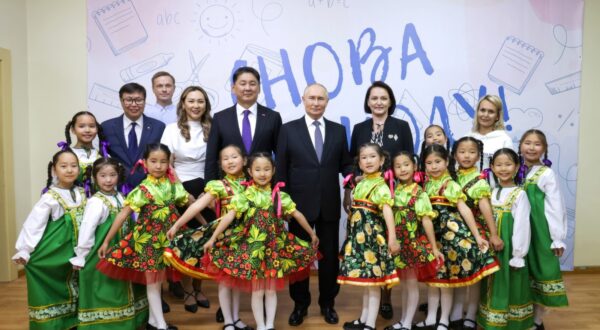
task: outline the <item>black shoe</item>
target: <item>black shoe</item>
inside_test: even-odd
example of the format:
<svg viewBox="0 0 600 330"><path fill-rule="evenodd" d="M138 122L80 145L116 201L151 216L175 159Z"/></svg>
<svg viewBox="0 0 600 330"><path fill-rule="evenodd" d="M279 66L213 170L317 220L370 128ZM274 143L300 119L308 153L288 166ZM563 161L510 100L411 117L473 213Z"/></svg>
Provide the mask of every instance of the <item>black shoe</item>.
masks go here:
<svg viewBox="0 0 600 330"><path fill-rule="evenodd" d="M241 319L239 319L235 321L234 320L233 324L235 328L235 330L256 330L252 327L247 325L245 327L241 327L237 326L237 323L241 322Z"/></svg>
<svg viewBox="0 0 600 330"><path fill-rule="evenodd" d="M220 306L216 313L215 318L216 322L219 323L223 323L224 321L224 317L221 309Z"/></svg>
<svg viewBox="0 0 600 330"><path fill-rule="evenodd" d="M195 302L195 291L190 292L184 291L184 309L189 312L192 313L196 313L198 309L198 305ZM186 304L185 301L187 301L189 297L194 298L194 303L192 304Z"/></svg>
<svg viewBox="0 0 600 330"><path fill-rule="evenodd" d="M457 319L459 320L450 321L449 324L450 329L455 330L463 330L463 322L465 322L461 319Z"/></svg>
<svg viewBox="0 0 600 330"><path fill-rule="evenodd" d="M334 308L332 307L323 307L325 308L321 308L321 315L325 316L324 317L324 320L329 324L337 324L339 321L338 315Z"/></svg>
<svg viewBox="0 0 600 330"><path fill-rule="evenodd" d="M424 330L436 330L436 324L427 325L425 322L426 321L422 321L418 323L417 323L412 327L413 329Z"/></svg>
<svg viewBox="0 0 600 330"><path fill-rule="evenodd" d="M343 325L343 329L346 330L362 330L364 327L365 323L362 323L359 318L355 320L346 322Z"/></svg>
<svg viewBox="0 0 600 330"><path fill-rule="evenodd" d="M393 318L393 308L391 304L389 303L382 303L380 306L379 311L379 315L380 315L385 319L389 320Z"/></svg>
<svg viewBox="0 0 600 330"><path fill-rule="evenodd" d="M303 322L303 318L308 315L307 314L307 308L297 308L296 306L290 315L288 320L288 324L292 326L297 326L302 324Z"/></svg>
<svg viewBox="0 0 600 330"><path fill-rule="evenodd" d="M534 329L537 330L545 330L545 328L542 322L542 324L535 324L534 322Z"/></svg>
<svg viewBox="0 0 600 330"><path fill-rule="evenodd" d="M182 285L181 282L171 282L169 281L168 289L171 294L177 298L182 299L184 298L184 290Z"/></svg>
<svg viewBox="0 0 600 330"><path fill-rule="evenodd" d="M207 309L210 308L210 302L209 300L205 298L206 299L200 300L196 299L196 302L199 307Z"/></svg>
<svg viewBox="0 0 600 330"><path fill-rule="evenodd" d="M230 324L226 324L221 328L224 330L232 330L227 328L232 328L236 329L235 325L232 323Z"/></svg>
<svg viewBox="0 0 600 330"><path fill-rule="evenodd" d="M391 325L384 328L384 330L399 330L406 329L401 322L397 322L397 323Z"/></svg>
<svg viewBox="0 0 600 330"><path fill-rule="evenodd" d="M452 329L463 330L475 330L477 329L477 325L476 321L469 319L464 319L462 326L463 327L457 328L453 328L452 326L452 322L450 322L450 326Z"/></svg>
<svg viewBox="0 0 600 330"><path fill-rule="evenodd" d="M423 303L418 306L418 311L423 312L425 312L425 314L428 310L428 305L427 303Z"/></svg>
<svg viewBox="0 0 600 330"><path fill-rule="evenodd" d="M168 303L163 299L161 297L162 309L163 313L165 314L170 312L170 307Z"/></svg>

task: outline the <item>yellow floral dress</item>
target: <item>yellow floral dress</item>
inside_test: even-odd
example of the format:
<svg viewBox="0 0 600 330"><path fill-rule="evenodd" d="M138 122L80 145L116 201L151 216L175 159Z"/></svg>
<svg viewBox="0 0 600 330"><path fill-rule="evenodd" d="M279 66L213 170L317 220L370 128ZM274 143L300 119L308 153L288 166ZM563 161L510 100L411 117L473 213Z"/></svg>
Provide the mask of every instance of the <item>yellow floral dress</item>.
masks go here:
<svg viewBox="0 0 600 330"><path fill-rule="evenodd" d="M469 207L473 213L479 231L482 237L486 239L490 238L490 233L484 218L479 208L479 201L483 198L490 198L491 194L491 188L489 184L477 169L475 166L469 169L460 169L457 173L457 182L462 188L463 192L467 198L465 202Z"/></svg>
<svg viewBox="0 0 600 330"><path fill-rule="evenodd" d="M490 253L489 249L484 251L479 248L473 235L457 210L456 203L460 200L466 201L466 197L459 184L452 180L448 172L436 179L430 179L426 182L425 191L429 195L432 206L437 215L434 221L434 228L439 249L445 258L444 264L438 271L436 277L426 282L431 286L444 287L458 287L471 285L479 281L483 278L499 270L499 264Z"/></svg>
<svg viewBox="0 0 600 330"><path fill-rule="evenodd" d="M380 173L375 173L367 176L357 184L352 193L353 199L351 215L348 220L347 237L343 244L339 274L337 278L337 283L361 286L384 286L391 287L399 283L399 279L393 257L388 250L386 225L382 213L384 205L393 206L394 202L390 190Z"/></svg>

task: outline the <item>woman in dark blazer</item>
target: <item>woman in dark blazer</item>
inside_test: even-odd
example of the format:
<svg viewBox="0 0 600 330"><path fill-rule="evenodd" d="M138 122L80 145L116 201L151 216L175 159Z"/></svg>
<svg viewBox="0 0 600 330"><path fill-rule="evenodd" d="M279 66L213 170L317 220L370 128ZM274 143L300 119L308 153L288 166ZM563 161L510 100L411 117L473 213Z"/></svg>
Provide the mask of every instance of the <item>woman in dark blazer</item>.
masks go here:
<svg viewBox="0 0 600 330"><path fill-rule="evenodd" d="M410 128L406 121L392 117L396 106L396 99L390 86L381 81L376 81L367 90L364 102L364 111L373 117L355 125L352 132L350 152L352 157L356 157L358 149L362 144L369 142L379 144L391 156L403 150L414 152L413 140ZM391 319L393 316L393 310L390 297L392 292L388 289L382 289L381 303L380 308L380 315L386 319Z"/></svg>
<svg viewBox="0 0 600 330"><path fill-rule="evenodd" d="M405 150L412 153L414 150L412 134L409 126L406 121L392 117L396 107L396 100L390 86L381 81L376 81L367 90L364 102L364 112L373 116L364 121L355 125L352 132L350 153L353 157L356 156L357 150L360 145L370 142L379 144L391 156L400 151Z"/></svg>

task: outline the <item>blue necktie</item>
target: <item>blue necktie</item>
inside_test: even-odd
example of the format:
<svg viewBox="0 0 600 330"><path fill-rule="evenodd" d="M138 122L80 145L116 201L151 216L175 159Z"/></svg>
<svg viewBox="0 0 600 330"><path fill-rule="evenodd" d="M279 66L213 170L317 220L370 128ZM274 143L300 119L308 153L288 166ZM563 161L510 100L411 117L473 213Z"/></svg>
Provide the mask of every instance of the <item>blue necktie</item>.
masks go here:
<svg viewBox="0 0 600 330"><path fill-rule="evenodd" d="M321 162L322 155L323 149L323 137L320 128L321 123L317 121L314 121L313 124L315 127L314 141L315 143L315 149L319 162Z"/></svg>
<svg viewBox="0 0 600 330"><path fill-rule="evenodd" d="M249 119L250 110L244 110L243 115L244 113L244 116L242 124L242 138L246 152L248 155L250 153L252 141L251 126Z"/></svg>
<svg viewBox="0 0 600 330"><path fill-rule="evenodd" d="M136 122L132 122L130 131L128 135L128 154L131 161L133 162L137 161L138 147L138 143L137 136L135 128L137 124Z"/></svg>

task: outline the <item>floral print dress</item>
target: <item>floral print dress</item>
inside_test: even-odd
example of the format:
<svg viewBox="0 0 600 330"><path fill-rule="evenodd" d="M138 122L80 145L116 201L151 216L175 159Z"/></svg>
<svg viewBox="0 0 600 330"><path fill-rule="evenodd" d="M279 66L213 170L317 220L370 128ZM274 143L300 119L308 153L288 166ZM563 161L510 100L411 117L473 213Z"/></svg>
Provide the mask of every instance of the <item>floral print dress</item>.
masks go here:
<svg viewBox="0 0 600 330"><path fill-rule="evenodd" d="M491 194L491 188L489 184L476 168L475 166L469 169L460 169L457 173L457 182L462 188L463 192L467 198L465 202L469 207L473 213L479 231L481 236L486 239L489 239L490 235L486 222L478 206L479 202L482 198L490 198ZM493 250L489 251L493 254Z"/></svg>
<svg viewBox="0 0 600 330"><path fill-rule="evenodd" d="M394 206L390 190L380 173L374 173L367 176L357 184L352 193L353 200L350 218L348 220L347 237L343 244L339 274L337 278L337 283L361 286L384 286L391 287L399 283L399 279L393 257L388 251L387 238L387 229L382 213L384 205Z"/></svg>
<svg viewBox="0 0 600 330"><path fill-rule="evenodd" d="M201 265L201 261L204 254L203 246L210 239L221 220L217 220L194 229L188 229L183 231L173 239L169 247L165 249L164 257L169 264L183 274L196 278L203 279L212 278ZM246 177L235 177L228 175L221 180L213 180L208 182L205 188L205 192L211 194L216 200L217 210L224 210L234 196L243 192L245 188L242 184ZM230 235L233 231L228 229L218 238L221 239L226 235ZM233 223L228 227L235 228L238 223Z"/></svg>
<svg viewBox="0 0 600 330"><path fill-rule="evenodd" d="M440 264L433 254L431 244L427 238L421 223L421 218L427 216L433 219L436 214L434 213L428 196L416 182L408 185L398 185L395 190L394 195L394 213L396 237L401 247L399 254L393 258L401 278L417 278L420 282L434 277Z"/></svg>
<svg viewBox="0 0 600 330"><path fill-rule="evenodd" d="M227 210L234 210L239 221L234 221L217 241L213 249L204 256L203 264L207 273L221 283L227 286L245 291L266 290L280 290L284 288L286 280L292 282L304 279L310 275L310 267L317 258L317 249L313 248L310 243L295 236L286 229L284 219L280 216L292 214L296 210L296 206L287 193L279 191L279 183L275 188L274 193L271 187L260 187L252 184L243 193L235 195L227 206ZM282 213L278 217L279 209Z"/></svg>
<svg viewBox="0 0 600 330"><path fill-rule="evenodd" d="M159 179L149 176L130 192L125 200L125 204L131 207L133 211L139 214L138 222L131 231L114 246L109 249L105 259L100 260L97 265L97 269L112 278L131 281L142 284L150 284L164 281L167 276L167 267L163 257L163 253L170 243L166 236L167 231L177 219L178 215L176 207L186 205L188 198L188 194L180 182L173 183L165 177Z"/></svg>
<svg viewBox="0 0 600 330"><path fill-rule="evenodd" d="M499 270L498 262L490 254L489 249L484 251L479 248L471 232L459 213L456 206L458 200L467 200L459 184L452 180L451 176L447 172L436 179L431 178L426 182L425 191L429 195L432 206L437 215L434 221L434 229L439 250L445 256L444 264L438 271L436 277L426 282L431 286L444 287L458 287L471 285L479 281L483 278Z"/></svg>

